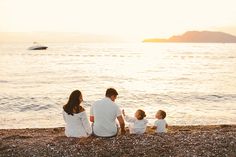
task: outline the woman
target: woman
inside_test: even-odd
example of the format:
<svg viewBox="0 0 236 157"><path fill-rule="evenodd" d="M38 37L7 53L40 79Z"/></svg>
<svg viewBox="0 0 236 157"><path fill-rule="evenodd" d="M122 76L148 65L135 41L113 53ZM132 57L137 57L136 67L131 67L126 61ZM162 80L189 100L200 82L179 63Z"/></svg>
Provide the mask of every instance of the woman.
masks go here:
<svg viewBox="0 0 236 157"><path fill-rule="evenodd" d="M76 90L72 92L70 96L67 104L63 106L63 116L66 124L65 129L65 135L68 137L88 137L92 132L90 124L88 120L87 115L84 108L81 106L82 100L83 102L82 93L78 90Z"/></svg>

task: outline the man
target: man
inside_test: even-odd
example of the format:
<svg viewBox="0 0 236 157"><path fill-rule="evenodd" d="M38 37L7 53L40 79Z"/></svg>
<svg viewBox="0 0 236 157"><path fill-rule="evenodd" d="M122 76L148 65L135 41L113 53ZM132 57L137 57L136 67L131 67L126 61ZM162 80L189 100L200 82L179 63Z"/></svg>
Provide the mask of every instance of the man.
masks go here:
<svg viewBox="0 0 236 157"><path fill-rule="evenodd" d="M116 118L119 122L121 131L121 134L125 134L125 126L124 119L123 119L121 111L119 107L115 102L115 98L116 99L118 94L116 90L113 88L109 88L106 92L106 97L100 100L95 102L92 106L90 112L90 121L93 122L92 129L93 129L93 133L95 136L104 137L113 137L117 135L118 133L118 128L116 122Z"/></svg>

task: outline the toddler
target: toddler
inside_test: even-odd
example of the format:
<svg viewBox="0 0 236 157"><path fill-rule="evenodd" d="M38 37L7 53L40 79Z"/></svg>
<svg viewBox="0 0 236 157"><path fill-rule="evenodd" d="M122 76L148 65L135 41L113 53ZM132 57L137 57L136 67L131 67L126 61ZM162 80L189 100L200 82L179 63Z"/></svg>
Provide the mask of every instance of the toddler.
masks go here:
<svg viewBox="0 0 236 157"><path fill-rule="evenodd" d="M157 120L155 122L153 127L151 128L156 129L157 134L158 133L161 133L166 132L166 127L167 129L168 125L166 121L165 122L166 112L162 110L159 110L156 114L156 116Z"/></svg>
<svg viewBox="0 0 236 157"><path fill-rule="evenodd" d="M130 123L129 126L130 134L141 134L145 133L148 121L145 119L146 115L144 111L139 109L135 113L135 117L130 117L126 115L125 114L124 110L122 110L122 114L123 114L125 120Z"/></svg>

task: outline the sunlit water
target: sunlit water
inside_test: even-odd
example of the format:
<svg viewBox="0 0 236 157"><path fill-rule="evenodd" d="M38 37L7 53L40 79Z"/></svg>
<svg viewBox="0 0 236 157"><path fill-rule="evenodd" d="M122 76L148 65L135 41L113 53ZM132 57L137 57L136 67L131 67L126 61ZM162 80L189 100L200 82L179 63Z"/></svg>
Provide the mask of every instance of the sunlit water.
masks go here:
<svg viewBox="0 0 236 157"><path fill-rule="evenodd" d="M142 109L146 111L147 117L151 125L155 119L154 116L157 110L162 109L167 112L167 120L170 125L225 124L236 124L236 44L169 44L165 43L161 44L149 43L126 44L64 43L48 43L49 49L45 51L31 51L26 49L31 45L27 43L16 44L13 43L9 44L0 44L0 128L53 127L64 126L64 122L61 115L62 106L66 103L71 92L76 89L81 90L85 101L84 104L89 116L89 111L91 104L95 101L104 97L106 88L113 87L120 93L116 103L126 110L127 114L132 116L137 109Z"/></svg>

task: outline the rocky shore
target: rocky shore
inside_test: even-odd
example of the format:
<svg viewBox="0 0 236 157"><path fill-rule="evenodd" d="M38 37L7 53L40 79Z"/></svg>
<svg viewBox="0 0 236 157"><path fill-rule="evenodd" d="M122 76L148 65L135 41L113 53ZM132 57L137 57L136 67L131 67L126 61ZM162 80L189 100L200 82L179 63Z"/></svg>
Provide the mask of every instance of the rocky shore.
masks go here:
<svg viewBox="0 0 236 157"><path fill-rule="evenodd" d="M79 138L68 138L64 136L64 128L36 129L0 129L0 156L17 156L21 157L26 156L83 156L90 157L99 156L116 157L123 156L121 157L136 156L221 156L236 157L236 125L213 125L211 126L169 126L168 133L162 134L156 134L149 128L147 129L147 133L143 135L131 135L127 134L122 136L122 135L112 138L97 138L93 137L77 139Z"/></svg>

